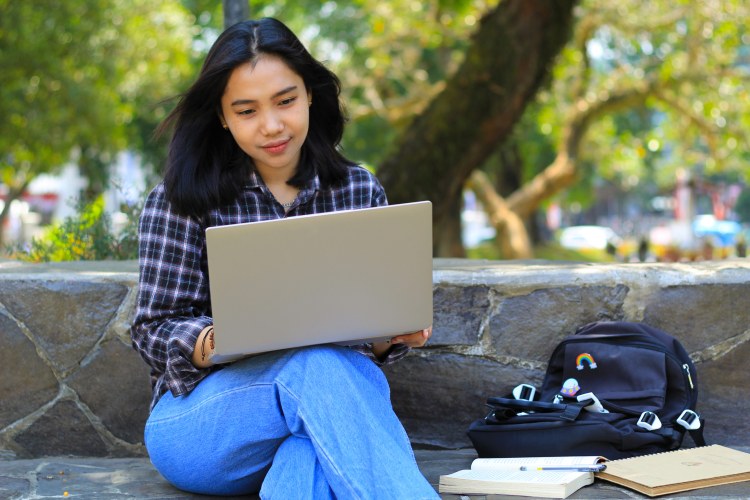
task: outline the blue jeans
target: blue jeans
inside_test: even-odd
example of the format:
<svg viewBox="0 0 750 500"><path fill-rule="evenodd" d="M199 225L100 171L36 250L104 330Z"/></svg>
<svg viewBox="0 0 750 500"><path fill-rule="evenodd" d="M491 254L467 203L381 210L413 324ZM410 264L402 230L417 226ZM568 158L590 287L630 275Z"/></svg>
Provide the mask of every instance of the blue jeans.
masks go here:
<svg viewBox="0 0 750 500"><path fill-rule="evenodd" d="M312 498L432 499L440 498L418 469L409 440L391 405L389 387L381 370L366 357L347 348L335 346L314 346L305 348L274 352L239 361L206 377L190 394L175 398L169 392L161 398L148 419L145 431L145 443L154 466L171 484L186 491L217 495L238 495L259 492L263 499Z"/></svg>

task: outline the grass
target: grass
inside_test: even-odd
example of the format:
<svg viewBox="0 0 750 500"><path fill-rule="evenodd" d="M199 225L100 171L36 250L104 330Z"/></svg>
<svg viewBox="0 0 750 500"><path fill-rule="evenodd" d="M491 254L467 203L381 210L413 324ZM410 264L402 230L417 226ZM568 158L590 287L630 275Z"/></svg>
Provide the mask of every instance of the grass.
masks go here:
<svg viewBox="0 0 750 500"><path fill-rule="evenodd" d="M558 243L550 242L534 247L534 258L543 260L558 261L591 262L614 262L615 258L604 251L596 250L577 251L561 247ZM467 249L467 257L471 259L503 260L497 247L493 239L483 243L479 246L475 248Z"/></svg>

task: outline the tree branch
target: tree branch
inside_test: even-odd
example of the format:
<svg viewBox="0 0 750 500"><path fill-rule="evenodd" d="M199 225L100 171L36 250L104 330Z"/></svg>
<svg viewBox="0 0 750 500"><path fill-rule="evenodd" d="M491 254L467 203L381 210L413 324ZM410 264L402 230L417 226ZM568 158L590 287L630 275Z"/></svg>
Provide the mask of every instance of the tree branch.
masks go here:
<svg viewBox="0 0 750 500"><path fill-rule="evenodd" d="M706 139L710 151L714 154L717 149L717 140L715 127L707 120L703 117L695 113L685 104L679 101L677 97L668 95L664 89L657 89L654 94L654 97L668 106L681 115L686 117L701 133Z"/></svg>
<svg viewBox="0 0 750 500"><path fill-rule="evenodd" d="M480 170L475 170L467 181L467 187L473 191L484 207L490 218L490 222L496 230L496 242L503 257L507 259L528 259L533 257L532 246L525 226L522 219L515 213L511 211L503 198L498 195L485 173Z"/></svg>
<svg viewBox="0 0 750 500"><path fill-rule="evenodd" d="M565 126L555 160L539 174L507 198L508 208L523 219L532 215L541 202L571 185L576 177L578 153L589 127L600 117L614 112L641 104L654 93L659 84L652 82L644 82L633 88L606 95L593 102L582 98L574 105Z"/></svg>

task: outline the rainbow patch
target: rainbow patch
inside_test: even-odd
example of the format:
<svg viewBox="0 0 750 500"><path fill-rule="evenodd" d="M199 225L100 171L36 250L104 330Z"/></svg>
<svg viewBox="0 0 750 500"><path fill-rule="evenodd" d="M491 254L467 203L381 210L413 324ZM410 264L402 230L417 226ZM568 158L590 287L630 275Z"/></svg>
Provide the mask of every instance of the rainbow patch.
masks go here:
<svg viewBox="0 0 750 500"><path fill-rule="evenodd" d="M592 356L588 353L580 353L576 358L576 366L577 370L584 370L584 361L588 365L590 369L596 369L597 365Z"/></svg>

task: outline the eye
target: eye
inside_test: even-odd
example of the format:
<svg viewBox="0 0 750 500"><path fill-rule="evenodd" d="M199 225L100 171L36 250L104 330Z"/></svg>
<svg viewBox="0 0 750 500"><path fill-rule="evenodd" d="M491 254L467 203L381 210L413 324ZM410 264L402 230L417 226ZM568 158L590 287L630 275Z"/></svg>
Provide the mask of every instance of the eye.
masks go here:
<svg viewBox="0 0 750 500"><path fill-rule="evenodd" d="M242 110L237 112L238 115L243 115L245 116L250 115L255 113L255 110L253 109L245 109L247 110Z"/></svg>
<svg viewBox="0 0 750 500"><path fill-rule="evenodd" d="M293 97L289 97L284 99L279 102L279 104L283 106L291 104L295 101L296 101L297 97L295 96Z"/></svg>

